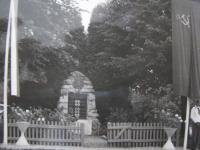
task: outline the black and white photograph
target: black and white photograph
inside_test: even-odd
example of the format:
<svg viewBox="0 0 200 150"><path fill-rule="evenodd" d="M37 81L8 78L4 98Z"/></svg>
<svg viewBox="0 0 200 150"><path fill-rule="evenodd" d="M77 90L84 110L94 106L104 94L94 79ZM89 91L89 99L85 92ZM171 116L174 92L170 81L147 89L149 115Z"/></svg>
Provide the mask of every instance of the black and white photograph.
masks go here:
<svg viewBox="0 0 200 150"><path fill-rule="evenodd" d="M0 150L200 150L200 0L0 0Z"/></svg>

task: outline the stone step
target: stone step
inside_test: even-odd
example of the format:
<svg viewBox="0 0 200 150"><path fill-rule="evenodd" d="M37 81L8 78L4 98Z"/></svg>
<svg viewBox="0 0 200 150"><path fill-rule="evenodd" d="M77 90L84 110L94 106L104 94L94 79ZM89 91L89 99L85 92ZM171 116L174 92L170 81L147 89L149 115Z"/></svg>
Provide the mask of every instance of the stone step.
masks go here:
<svg viewBox="0 0 200 150"><path fill-rule="evenodd" d="M100 148L103 147L107 147L107 142L105 138L98 136L85 136L84 138L83 147L89 147L98 148L96 147Z"/></svg>

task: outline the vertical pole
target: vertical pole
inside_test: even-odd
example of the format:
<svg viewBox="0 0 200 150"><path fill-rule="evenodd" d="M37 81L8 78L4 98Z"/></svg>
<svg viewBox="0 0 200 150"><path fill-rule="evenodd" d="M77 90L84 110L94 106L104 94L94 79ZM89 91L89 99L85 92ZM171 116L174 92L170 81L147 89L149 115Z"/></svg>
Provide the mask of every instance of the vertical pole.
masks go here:
<svg viewBox="0 0 200 150"><path fill-rule="evenodd" d="M179 138L181 142L182 145L184 145L184 141L185 129L185 124L186 116L187 102L187 97L186 96L182 96L180 97L181 101L181 117L183 121L181 124L180 133L180 137Z"/></svg>
<svg viewBox="0 0 200 150"><path fill-rule="evenodd" d="M11 44L12 52L14 55L12 53L12 56L11 60L15 58L13 57L16 56L15 61L17 58L17 48L16 44L17 36L17 14L18 0L10 0L10 7L8 20L8 24L6 40L5 56L4 69L4 92L3 96L4 106L4 115L3 113L4 121L4 138L3 142L6 146L8 142L8 132L7 125L8 121L7 114L8 94L8 74L9 62L10 44ZM11 63L12 65L13 63L11 70L15 70L18 69L17 65L18 65L16 60L14 63L12 60ZM11 89L15 92L14 95L18 96L18 93L19 92L12 89L16 89L18 90L18 84ZM11 74L14 73L13 71ZM17 75L15 78L16 79ZM11 39L11 43L10 42ZM16 64L14 64L15 62ZM16 92L17 94L15 94Z"/></svg>
<svg viewBox="0 0 200 150"><path fill-rule="evenodd" d="M4 133L3 137L4 135L3 142L6 146L8 141L7 136L8 132L7 125L7 103L8 87L8 72L9 56L9 49L10 41L10 37L11 25L10 27L11 21L11 6L12 0L10 3L10 10L8 20L8 26L7 31L6 42L5 55L4 70L4 91L3 95L4 107L3 120L4 118Z"/></svg>
<svg viewBox="0 0 200 150"><path fill-rule="evenodd" d="M184 149L187 149L188 135L189 122L190 108L190 100L188 96L187 98L187 104L186 113L185 126L184 142Z"/></svg>

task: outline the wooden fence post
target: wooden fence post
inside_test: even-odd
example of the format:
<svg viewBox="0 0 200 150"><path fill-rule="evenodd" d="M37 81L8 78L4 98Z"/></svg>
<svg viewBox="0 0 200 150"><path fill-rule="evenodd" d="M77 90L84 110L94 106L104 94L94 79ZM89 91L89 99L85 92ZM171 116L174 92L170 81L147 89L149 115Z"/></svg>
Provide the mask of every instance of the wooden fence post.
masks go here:
<svg viewBox="0 0 200 150"><path fill-rule="evenodd" d="M81 141L81 145L83 145L84 139L84 124L82 123L80 123L80 131Z"/></svg>

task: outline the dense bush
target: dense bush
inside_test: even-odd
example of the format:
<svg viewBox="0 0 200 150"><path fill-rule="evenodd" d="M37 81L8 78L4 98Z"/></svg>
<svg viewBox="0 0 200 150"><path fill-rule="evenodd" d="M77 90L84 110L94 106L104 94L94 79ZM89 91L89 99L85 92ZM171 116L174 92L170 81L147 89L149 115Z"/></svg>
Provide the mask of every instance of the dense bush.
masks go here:
<svg viewBox="0 0 200 150"><path fill-rule="evenodd" d="M114 108L111 108L110 113L110 115L106 118L107 122L127 122L128 120L128 113L125 109L121 108L116 108L118 107Z"/></svg>
<svg viewBox="0 0 200 150"><path fill-rule="evenodd" d="M180 105L180 98L174 95L173 90L171 84L168 84L168 85L161 87L153 92L149 92L141 93L138 89L129 91L130 95L128 99L129 99L131 107L132 108L112 107L110 109L109 114L106 118L107 123L108 122L158 122L162 122L167 124L171 124L169 122L176 124L176 122L180 122L181 118L180 117L181 112Z"/></svg>

